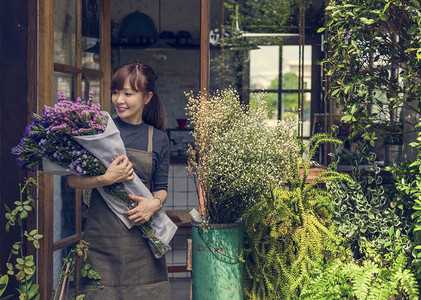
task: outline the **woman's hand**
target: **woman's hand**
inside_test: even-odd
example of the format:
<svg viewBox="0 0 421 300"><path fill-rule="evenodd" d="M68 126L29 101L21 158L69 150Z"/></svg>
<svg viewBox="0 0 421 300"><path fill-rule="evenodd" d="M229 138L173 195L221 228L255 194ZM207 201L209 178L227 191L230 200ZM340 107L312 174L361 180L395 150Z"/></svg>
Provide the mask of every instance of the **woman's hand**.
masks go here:
<svg viewBox="0 0 421 300"><path fill-rule="evenodd" d="M129 160L126 156L123 155L116 158L110 165L107 170L105 174L98 176L83 176L71 175L67 176L67 181L70 187L74 188L85 189L91 189L101 187L128 180L133 180L134 176L134 172L133 167Z"/></svg>
<svg viewBox="0 0 421 300"><path fill-rule="evenodd" d="M109 166L105 174L97 177L98 181L105 186L105 185L109 185L117 183L134 179L134 172L132 163L129 160L127 156L121 155L114 160Z"/></svg>
<svg viewBox="0 0 421 300"><path fill-rule="evenodd" d="M125 212L129 219L137 225L140 225L150 220L150 219L156 212L160 210L160 200L156 198L154 199L149 199L142 197L131 195L128 196L138 204L134 208L130 210Z"/></svg>

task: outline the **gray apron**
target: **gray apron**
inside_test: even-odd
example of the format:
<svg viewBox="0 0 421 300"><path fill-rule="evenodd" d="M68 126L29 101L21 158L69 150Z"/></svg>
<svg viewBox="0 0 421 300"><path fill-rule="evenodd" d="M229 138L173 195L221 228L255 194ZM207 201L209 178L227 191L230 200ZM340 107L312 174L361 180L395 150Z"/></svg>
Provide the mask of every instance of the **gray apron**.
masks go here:
<svg viewBox="0 0 421 300"><path fill-rule="evenodd" d="M135 227L129 230L115 215L109 208L95 188L92 193L87 222L83 239L89 242L88 260L94 269L98 270L101 277L99 284L105 289L91 293L87 299L111 300L118 299L143 299L170 300L170 288L167 271L165 256L157 260L153 255L146 239L142 237L141 232ZM150 190L151 185L152 165L152 141L153 127L149 126L148 151L144 151L133 149L126 149L128 158L133 163L136 174ZM95 288L96 282L82 278L79 290L84 291Z"/></svg>

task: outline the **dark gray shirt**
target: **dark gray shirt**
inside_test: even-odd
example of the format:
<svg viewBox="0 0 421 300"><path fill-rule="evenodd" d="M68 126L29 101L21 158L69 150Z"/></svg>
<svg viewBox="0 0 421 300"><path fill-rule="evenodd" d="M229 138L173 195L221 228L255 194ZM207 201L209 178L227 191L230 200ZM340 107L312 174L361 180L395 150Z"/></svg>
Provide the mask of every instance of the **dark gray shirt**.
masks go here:
<svg viewBox="0 0 421 300"><path fill-rule="evenodd" d="M151 180L152 186L152 191L164 190L168 191L168 178L170 154L169 147L169 142L167 134L158 129L154 128L153 135L153 151L152 155L153 159L152 164L152 176ZM148 137L148 127L149 125L143 122L141 124L137 125L130 124L123 121L118 117L113 120L120 132L120 135L124 143L126 148L128 148L147 151Z"/></svg>

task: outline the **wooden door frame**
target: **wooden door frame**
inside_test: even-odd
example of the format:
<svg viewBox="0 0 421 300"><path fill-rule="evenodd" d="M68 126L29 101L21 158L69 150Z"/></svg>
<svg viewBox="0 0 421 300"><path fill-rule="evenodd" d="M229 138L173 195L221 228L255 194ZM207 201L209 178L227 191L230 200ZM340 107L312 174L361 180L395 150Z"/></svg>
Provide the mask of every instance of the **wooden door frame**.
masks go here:
<svg viewBox="0 0 421 300"><path fill-rule="evenodd" d="M44 175L39 179L38 200L38 231L44 236L40 241L40 248L38 254L38 273L39 291L42 299L48 300L53 290L53 254L54 250L61 248L65 245L75 243L82 237L80 222L77 222L76 234L65 240L55 243L53 237L53 203L54 199L53 184L53 175ZM39 0L39 36L38 40L39 58L38 78L39 82L38 97L39 109L38 113L41 113L44 105L52 106L54 103L54 72L61 68L59 65L54 63L54 0ZM97 71L103 74L100 81L101 85L101 89L100 102L103 110L110 111L110 92L109 88L111 72L110 0L100 0L100 20L107 20L100 23L101 70ZM80 84L81 77L79 75L76 81ZM80 204L78 201L78 209L80 213ZM81 91L77 89L78 97ZM81 68L80 63L77 67ZM80 14L80 6L78 9ZM80 26L80 20L78 20Z"/></svg>

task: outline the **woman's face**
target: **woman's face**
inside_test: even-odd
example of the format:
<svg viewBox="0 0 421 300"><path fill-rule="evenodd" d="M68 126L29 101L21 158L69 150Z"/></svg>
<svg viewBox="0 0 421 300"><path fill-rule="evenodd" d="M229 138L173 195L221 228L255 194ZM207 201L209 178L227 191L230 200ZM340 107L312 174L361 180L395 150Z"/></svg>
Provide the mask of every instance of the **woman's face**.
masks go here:
<svg viewBox="0 0 421 300"><path fill-rule="evenodd" d="M112 90L112 101L118 115L124 122L132 124L140 124L142 121L142 115L145 104L149 102L153 95L151 92L147 93L137 92L133 90L128 81L126 81L124 88L121 90Z"/></svg>

